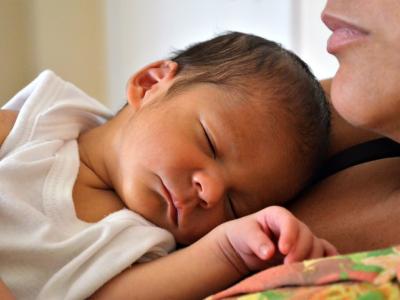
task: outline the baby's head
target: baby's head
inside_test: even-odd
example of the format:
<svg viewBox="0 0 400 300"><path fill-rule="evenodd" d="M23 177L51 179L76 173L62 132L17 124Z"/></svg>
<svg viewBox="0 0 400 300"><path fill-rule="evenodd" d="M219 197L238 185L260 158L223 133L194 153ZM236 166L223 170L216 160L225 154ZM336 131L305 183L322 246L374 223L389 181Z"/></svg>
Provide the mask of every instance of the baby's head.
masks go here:
<svg viewBox="0 0 400 300"><path fill-rule="evenodd" d="M308 182L326 154L329 135L329 110L321 87L304 62L292 53L275 43L256 36L233 32L197 44L177 53L169 60L153 63L133 76L128 84L127 92L129 105L119 114L126 119L120 144L121 162L120 178L116 183L115 190L128 207L157 225L171 231L179 243L186 244L193 242L219 224L230 219L246 215L273 204L281 204L297 194Z"/></svg>
<svg viewBox="0 0 400 300"><path fill-rule="evenodd" d="M284 133L290 137L286 147L281 150L293 154L298 154L302 159L294 159L291 172L296 171L302 174L302 178L310 178L325 156L329 141L330 119L330 113L323 89L306 64L297 56L276 43L254 35L235 32L231 32L207 41L196 44L183 51L178 51L170 59L178 64L178 68L175 81L168 91L168 95L177 94L193 85L202 83L212 84L233 95L235 100L256 104L261 119L270 119L274 120L273 124L267 121L265 127L272 126L274 133L280 135ZM268 140L270 132L263 137Z"/></svg>

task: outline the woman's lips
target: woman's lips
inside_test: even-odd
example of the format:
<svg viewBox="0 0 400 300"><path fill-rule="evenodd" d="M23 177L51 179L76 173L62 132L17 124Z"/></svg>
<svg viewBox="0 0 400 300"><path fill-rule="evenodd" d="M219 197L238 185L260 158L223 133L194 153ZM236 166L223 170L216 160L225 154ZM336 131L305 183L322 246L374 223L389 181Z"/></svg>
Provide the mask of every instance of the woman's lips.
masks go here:
<svg viewBox="0 0 400 300"><path fill-rule="evenodd" d="M175 225L176 226L178 226L178 211L175 205L170 192L166 186L165 185L161 178L160 179L162 185L163 193L163 195L164 197L168 203L168 213L169 217Z"/></svg>
<svg viewBox="0 0 400 300"><path fill-rule="evenodd" d="M327 45L327 51L333 55L346 46L357 41L360 41L368 36L368 32L363 29L339 19L331 16L327 14L323 13L321 18L324 23L332 32L332 34L328 40Z"/></svg>

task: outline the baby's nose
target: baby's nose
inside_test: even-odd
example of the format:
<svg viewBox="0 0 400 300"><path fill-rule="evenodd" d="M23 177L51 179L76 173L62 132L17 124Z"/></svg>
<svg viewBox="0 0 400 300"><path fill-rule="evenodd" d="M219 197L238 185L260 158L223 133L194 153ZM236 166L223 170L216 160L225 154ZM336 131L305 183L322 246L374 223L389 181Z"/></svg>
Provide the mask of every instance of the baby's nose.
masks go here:
<svg viewBox="0 0 400 300"><path fill-rule="evenodd" d="M192 182L197 193L201 206L205 208L212 208L223 199L225 192L224 182L221 177L214 174L208 174L202 171L198 171L193 174Z"/></svg>

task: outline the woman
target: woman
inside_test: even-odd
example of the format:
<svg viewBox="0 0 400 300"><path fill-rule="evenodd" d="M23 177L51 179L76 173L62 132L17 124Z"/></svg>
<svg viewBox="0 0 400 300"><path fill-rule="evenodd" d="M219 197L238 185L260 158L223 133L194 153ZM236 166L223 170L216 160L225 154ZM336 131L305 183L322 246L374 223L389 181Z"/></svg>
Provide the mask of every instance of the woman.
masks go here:
<svg viewBox="0 0 400 300"><path fill-rule="evenodd" d="M321 19L332 31L332 35L328 41L327 50L338 59L340 66L332 81L322 82L326 90L330 94L333 108L331 156L340 155L341 151L355 145L376 139L383 136L400 143L400 0L328 0ZM359 150L351 153L347 160L357 159L362 155L372 156L372 160L346 168L325 178L288 206L290 209L309 226L316 234L329 240L343 253L380 248L400 243L400 236L397 229L400 224L400 164L399 145L388 140L380 140L357 146ZM374 160L374 156L380 158L386 159ZM334 162L331 167L337 167Z"/></svg>

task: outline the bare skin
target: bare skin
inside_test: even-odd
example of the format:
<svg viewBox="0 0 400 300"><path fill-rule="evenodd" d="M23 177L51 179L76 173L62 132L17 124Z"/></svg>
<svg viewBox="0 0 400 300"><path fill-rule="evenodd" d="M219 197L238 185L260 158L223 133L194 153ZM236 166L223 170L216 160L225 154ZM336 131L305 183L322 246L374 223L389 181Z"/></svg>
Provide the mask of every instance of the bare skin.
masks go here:
<svg viewBox="0 0 400 300"><path fill-rule="evenodd" d="M400 158L390 158L362 164L342 171L329 177L312 188L303 196L287 206L295 215L306 223L318 235L332 242L338 249L342 253L375 249L394 245L399 243L397 229L399 225L398 216L400 212L400 200L398 179L400 175Z"/></svg>
<svg viewBox="0 0 400 300"><path fill-rule="evenodd" d="M0 299L7 300L14 300L15 298L12 294L11 292L4 283L0 279Z"/></svg>
<svg viewBox="0 0 400 300"><path fill-rule="evenodd" d="M298 199L294 200L287 206L294 214L308 225L315 234L332 242L338 249L342 253L368 250L390 246L400 242L397 233L397 229L399 225L398 216L400 212L400 199L398 178L400 177L400 158L391 158L374 161L351 167L335 174L316 184ZM382 137L377 134L351 126L333 110L332 126L332 140L331 155L356 144ZM325 91L329 94L330 88L330 80L323 83Z"/></svg>
<svg viewBox="0 0 400 300"><path fill-rule="evenodd" d="M252 215L223 224L189 247L177 251L165 257L143 264L137 264L127 269L108 282L93 295L90 299L144 299L151 295L153 299L199 299L224 288L232 284L253 270L258 270L277 263L281 259L276 247L279 248L280 253L287 254L285 260L289 262L318 257L335 254L336 250L326 242L315 237L305 224L295 219L293 215L281 207L269 207ZM101 183L93 181L83 165L82 180L92 187L85 189L80 187L82 194L90 199L96 197L102 197L110 206L103 206L104 213L109 209L117 209L111 196L110 200L99 192L94 195L95 187ZM10 111L0 111L0 139L2 143L14 124L17 114ZM0 295L5 299L14 299L6 285L0 281ZM270 238L271 231L278 240L278 246L274 246ZM236 234L242 229L247 234ZM262 247L267 247L267 252L262 251ZM152 293L157 285L157 293ZM181 284L184 279L185 285Z"/></svg>
<svg viewBox="0 0 400 300"><path fill-rule="evenodd" d="M14 124L18 114L17 112L9 110L0 110L0 145L1 145L11 130Z"/></svg>
<svg viewBox="0 0 400 300"><path fill-rule="evenodd" d="M371 130L400 143L399 129L400 95L399 83L400 77L399 67L400 27L400 2L396 0L327 0L322 15L322 20L333 33L327 43L327 50L338 59L339 68L332 81L332 88L328 87L331 95L331 103L344 119L355 126ZM319 234L329 239L344 252L379 248L400 243L398 236L399 217L399 158L390 158L371 162L350 168L334 175L317 185L301 198L291 204L290 208ZM349 141L363 129L353 130L349 128L336 136L349 137ZM352 36L342 34L351 28ZM366 140L371 139L365 136Z"/></svg>
<svg viewBox="0 0 400 300"><path fill-rule="evenodd" d="M96 292L90 299L147 299L150 294L152 299L199 299L228 286L247 274L249 270L259 270L275 265L280 259L276 249L285 255L285 262L298 261L305 257L310 258L337 254L336 250L329 243L314 236L305 224L295 219L291 213L281 207L271 206L254 214L222 224L193 244L162 258L143 264L138 264L126 270L111 280ZM265 234L265 232L274 233L278 240L275 247ZM261 246L267 246L267 252L262 253L260 245L262 239ZM153 292L156 285L157 293ZM259 228L264 228L264 233Z"/></svg>
<svg viewBox="0 0 400 300"><path fill-rule="evenodd" d="M1 145L8 134L11 130L16 119L17 115L17 113L13 111L3 110L5 111L0 111L0 145ZM12 294L11 292L0 278L0 297L1 299L10 300L15 299Z"/></svg>
<svg viewBox="0 0 400 300"><path fill-rule="evenodd" d="M400 79L400 2L396 0L327 0L326 5L322 13L322 21L332 32L331 38L327 41L327 51L335 56L339 63L339 68L332 80L332 87L331 91L332 103L341 116L353 125L374 131L400 142L399 120L400 106L400 89L398 83ZM350 29L352 33L351 37L343 33Z"/></svg>
<svg viewBox="0 0 400 300"><path fill-rule="evenodd" d="M217 88L206 85L196 86L170 101L161 101L172 82L176 64L170 62L166 65L161 62L147 68L131 81L128 98L131 106L103 125L82 134L78 139L81 163L73 194L74 203L78 218L94 223L111 212L126 207L136 212L173 233L178 243L185 244L204 236L192 245L149 263L134 265L116 276L97 291L92 297L100 299L147 298L150 294L153 299L175 299L202 298L232 284L249 273L282 262L281 254L285 256L285 263L337 253L327 242L314 236L307 226L282 207L274 208L265 203L266 191L277 191L270 199L278 199L279 194L288 192L287 186L291 186L291 174L281 174L282 170L289 170L290 162L281 152L284 141L275 138L269 147L263 143L249 148L248 136L241 131L244 127L261 128L254 115L258 110L240 103L233 105L227 111L221 101L208 100L224 97ZM16 120L5 116L11 112L1 112L0 121L4 121L0 135L3 140ZM235 205L225 197L227 189L236 191ZM219 148L217 153L206 136L208 131ZM185 191L194 191L203 197L186 196ZM161 178L170 191L170 197L161 187ZM174 202L177 218L168 213ZM119 201L114 193L117 189L122 196L125 201ZM278 239L279 254L271 242ZM205 95L194 101L186 100L201 94ZM158 122L148 122L149 116L156 117ZM261 142L266 131L258 131ZM216 153L224 155L224 160L219 161ZM276 165L276 161L282 161L289 166ZM105 158L100 153L113 154ZM264 178L271 178L267 185ZM131 155L133 147L136 156ZM186 181L188 174L192 181ZM158 289L154 295L154 285ZM189 188L180 187L189 184ZM206 130L199 123L204 123ZM223 130L217 130L223 125Z"/></svg>
<svg viewBox="0 0 400 300"><path fill-rule="evenodd" d="M395 158L376 161L355 166L331 176L313 187L301 198L290 203L288 207L295 215L308 225L317 236L327 239L335 245L341 253L379 248L398 243L395 233L397 220L396 216L399 209L396 176L400 169L400 159ZM112 286L114 291L132 281L140 284L140 279L152 277L151 273L155 270L162 272L172 264L180 262L182 267L181 271L185 274L189 274L195 269L198 277L201 272L197 272L210 263L215 266L215 273L204 272L207 276L201 279L210 288L208 292L216 291L239 279L245 273L244 269L232 267L230 260L239 258L221 256L219 245L211 235L202 239L200 243L196 243L169 256L165 259L156 260L152 267L136 266L124 272L112 281ZM347 123L333 111L333 126L331 155L355 144L380 137L378 135L352 126ZM87 168L82 164L83 171L78 173L83 177L79 180L88 184L75 187L80 190L78 194L87 199L92 199L97 186L102 182L93 182ZM3 140L11 129L17 115L15 112L1 111L0 116L1 121L0 139ZM109 207L103 206L105 215L108 211L121 209L119 204L110 193L110 200L105 202ZM198 265L194 268L192 256L206 251L210 254L207 259L209 263L204 265L204 261L198 261ZM187 292L191 295L206 295L202 289L194 291L192 286ZM330 82L326 80L323 84L326 91L330 90ZM181 277L171 277L172 282L179 282ZM224 282L220 280L220 274L229 274L224 277ZM100 290L98 296L107 295ZM102 213L97 212L95 219ZM186 271L184 266L190 266ZM111 285L107 284L106 289Z"/></svg>

